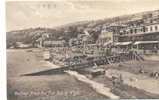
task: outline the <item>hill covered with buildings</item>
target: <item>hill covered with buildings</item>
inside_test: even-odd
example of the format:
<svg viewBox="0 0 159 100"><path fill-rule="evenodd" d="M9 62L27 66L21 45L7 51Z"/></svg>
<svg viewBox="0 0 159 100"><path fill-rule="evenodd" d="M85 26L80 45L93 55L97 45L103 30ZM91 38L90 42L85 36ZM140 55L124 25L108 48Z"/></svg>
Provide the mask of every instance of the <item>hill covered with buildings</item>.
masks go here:
<svg viewBox="0 0 159 100"><path fill-rule="evenodd" d="M139 13L131 15L127 15L119 16L112 18L108 18L99 20L91 21L84 21L72 23L54 28L55 29L47 28L39 28L41 27L36 28L32 28L21 30L16 30L8 32L7 33L7 47L10 47L16 44L16 42L21 42L25 44L34 44L37 40L42 39L46 39L50 41L59 41L63 40L67 43L64 44L69 44L69 43L71 39L75 40L78 38L79 34L85 34L90 36L92 41L94 41L94 43L96 43L102 35L103 32L106 31L113 31L114 29L109 28L109 29L106 27L113 26L130 26L136 22L135 25L143 23L143 20L150 17L155 14L158 15L159 11L159 10L155 10L157 11L152 11ZM109 32L104 32L107 33ZM88 38L87 39L88 41Z"/></svg>

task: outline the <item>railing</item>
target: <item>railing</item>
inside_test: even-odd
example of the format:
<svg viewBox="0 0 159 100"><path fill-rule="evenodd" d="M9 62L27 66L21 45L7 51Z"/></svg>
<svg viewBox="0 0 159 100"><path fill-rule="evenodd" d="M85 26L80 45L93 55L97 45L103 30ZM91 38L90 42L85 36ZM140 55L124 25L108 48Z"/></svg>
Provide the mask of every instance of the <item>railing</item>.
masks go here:
<svg viewBox="0 0 159 100"><path fill-rule="evenodd" d="M118 63L126 61L131 60L135 57L132 56L135 56L133 52L129 52L131 53L124 53L117 55L108 57L106 56L95 57L97 58L90 61L85 62L78 64L69 65L61 66L60 68L52 69L44 71L34 73L28 74L24 74L21 76L29 76L44 75L55 74L62 73L68 70L76 71L77 70L86 68L93 67L96 65L97 66L111 64Z"/></svg>
<svg viewBox="0 0 159 100"><path fill-rule="evenodd" d="M134 50L139 54L159 54L159 50Z"/></svg>

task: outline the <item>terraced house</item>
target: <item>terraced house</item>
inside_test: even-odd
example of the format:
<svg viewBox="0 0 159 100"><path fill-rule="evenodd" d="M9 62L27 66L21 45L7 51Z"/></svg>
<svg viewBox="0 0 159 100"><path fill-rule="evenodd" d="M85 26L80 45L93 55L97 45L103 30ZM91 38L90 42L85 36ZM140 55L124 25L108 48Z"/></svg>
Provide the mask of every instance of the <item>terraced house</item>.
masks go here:
<svg viewBox="0 0 159 100"><path fill-rule="evenodd" d="M159 54L159 14L157 13L155 14L148 14L141 16L143 17L136 20L133 20L123 24L122 26L118 26L116 29L114 28L115 31L114 31L113 35L114 39L114 44L118 50L127 52L125 51L133 50L140 54Z"/></svg>

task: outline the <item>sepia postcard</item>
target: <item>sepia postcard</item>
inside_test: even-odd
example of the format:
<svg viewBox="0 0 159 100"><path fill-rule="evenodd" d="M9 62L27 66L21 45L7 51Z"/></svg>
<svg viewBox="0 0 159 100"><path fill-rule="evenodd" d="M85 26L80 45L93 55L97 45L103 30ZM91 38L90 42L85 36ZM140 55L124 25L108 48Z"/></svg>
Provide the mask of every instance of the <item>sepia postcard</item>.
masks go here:
<svg viewBox="0 0 159 100"><path fill-rule="evenodd" d="M7 67L7 96L8 100L78 100L121 99L155 99L159 98L159 0L51 0L44 1L32 0L27 1L23 0L8 0L6 3L6 27Z"/></svg>

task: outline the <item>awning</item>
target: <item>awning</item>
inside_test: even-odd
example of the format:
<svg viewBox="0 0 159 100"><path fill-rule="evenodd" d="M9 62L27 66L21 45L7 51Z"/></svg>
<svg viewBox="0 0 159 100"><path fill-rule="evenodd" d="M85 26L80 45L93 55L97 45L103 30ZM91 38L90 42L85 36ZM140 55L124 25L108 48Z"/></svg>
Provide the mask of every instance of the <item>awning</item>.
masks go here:
<svg viewBox="0 0 159 100"><path fill-rule="evenodd" d="M128 45L132 43L133 42L120 42L113 44L116 46L124 45Z"/></svg>
<svg viewBox="0 0 159 100"><path fill-rule="evenodd" d="M159 43L159 41L138 41L134 43L134 45L141 44L146 44L155 43Z"/></svg>

